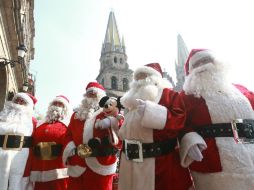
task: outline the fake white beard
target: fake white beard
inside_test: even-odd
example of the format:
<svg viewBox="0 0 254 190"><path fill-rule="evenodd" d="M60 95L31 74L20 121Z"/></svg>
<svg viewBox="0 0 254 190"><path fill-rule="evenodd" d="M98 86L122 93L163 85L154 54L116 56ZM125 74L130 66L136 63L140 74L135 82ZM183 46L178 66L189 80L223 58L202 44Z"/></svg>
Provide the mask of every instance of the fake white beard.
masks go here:
<svg viewBox="0 0 254 190"><path fill-rule="evenodd" d="M64 106L64 108L52 105L50 105L47 112L46 117L46 122L51 123L56 121L60 121L64 119L67 115L67 110Z"/></svg>
<svg viewBox="0 0 254 190"><path fill-rule="evenodd" d="M217 92L224 93L230 93L234 87L232 85L227 78L227 73L225 72L225 68L220 64L209 63L202 66L196 68L192 70L190 74L185 78L185 82L183 86L183 89L187 95L191 94L198 98L202 96L203 97L206 95L211 95L219 93Z"/></svg>
<svg viewBox="0 0 254 190"><path fill-rule="evenodd" d="M92 114L97 110L99 105L98 104L101 97L94 98L90 98L84 97L84 99L82 101L80 106L76 109L75 108L76 113L75 115L75 119L78 119L82 121L86 119L91 118Z"/></svg>
<svg viewBox="0 0 254 190"><path fill-rule="evenodd" d="M162 78L154 76L150 76L143 80L133 81L130 85L130 89L121 99L121 103L122 103L124 107L128 108L132 108L131 107L133 103L136 99L148 100L154 102L157 98L159 94L159 90L166 87L169 87L169 84L166 84L166 83Z"/></svg>
<svg viewBox="0 0 254 190"><path fill-rule="evenodd" d="M6 102L4 106L4 108L0 113L0 121L5 122L26 122L30 120L31 120L32 116L32 110L30 108L23 105L16 104L12 102Z"/></svg>

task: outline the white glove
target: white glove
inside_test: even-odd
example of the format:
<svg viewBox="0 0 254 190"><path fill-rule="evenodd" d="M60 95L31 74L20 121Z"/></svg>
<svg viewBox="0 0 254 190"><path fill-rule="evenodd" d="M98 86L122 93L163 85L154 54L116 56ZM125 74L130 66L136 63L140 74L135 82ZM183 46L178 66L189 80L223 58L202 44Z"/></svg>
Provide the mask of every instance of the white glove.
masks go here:
<svg viewBox="0 0 254 190"><path fill-rule="evenodd" d="M137 103L137 111L141 117L143 117L145 109L145 101L144 101L140 99L136 99Z"/></svg>
<svg viewBox="0 0 254 190"><path fill-rule="evenodd" d="M105 118L102 120L97 120L95 124L95 128L98 129L106 129L110 127L111 126L111 122L109 118Z"/></svg>
<svg viewBox="0 0 254 190"><path fill-rule="evenodd" d="M190 148L188 152L188 156L192 159L196 161L200 161L198 162L202 161L203 157L202 153L200 152L206 148L207 147L200 146L196 144L197 145L194 145Z"/></svg>

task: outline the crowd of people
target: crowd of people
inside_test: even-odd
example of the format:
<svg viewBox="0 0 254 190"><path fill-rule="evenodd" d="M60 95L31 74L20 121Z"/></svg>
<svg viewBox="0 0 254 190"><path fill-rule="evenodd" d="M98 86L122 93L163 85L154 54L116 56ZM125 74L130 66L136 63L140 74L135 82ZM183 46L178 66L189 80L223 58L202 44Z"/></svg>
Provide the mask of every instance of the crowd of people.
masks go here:
<svg viewBox="0 0 254 190"><path fill-rule="evenodd" d="M252 190L254 185L254 94L245 87L238 84L232 84L227 77L227 70L224 63L209 49L193 49L190 53L185 65L186 77L182 92L175 92L162 76L162 71L159 63L150 63L136 69L129 90L121 97L108 97L103 86L96 82L89 82L86 87L82 101L76 109L72 109L68 98L63 95L56 96L49 104L45 118L37 122L33 115L33 109L37 101L35 97L27 93L17 93L11 102L6 102L4 108L0 113L0 190L147 190L248 190ZM113 185L114 179L119 179L117 187Z"/></svg>

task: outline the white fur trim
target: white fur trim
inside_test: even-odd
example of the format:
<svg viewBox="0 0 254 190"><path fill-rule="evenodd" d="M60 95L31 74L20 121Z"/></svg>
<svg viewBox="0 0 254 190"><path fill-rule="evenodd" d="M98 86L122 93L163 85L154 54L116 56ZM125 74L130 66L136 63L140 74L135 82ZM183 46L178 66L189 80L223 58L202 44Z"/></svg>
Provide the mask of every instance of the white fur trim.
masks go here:
<svg viewBox="0 0 254 190"><path fill-rule="evenodd" d="M74 166L71 165L68 165L67 167L68 169L67 174L72 177L78 177L82 175L86 170L86 169L87 168L76 165Z"/></svg>
<svg viewBox="0 0 254 190"><path fill-rule="evenodd" d="M161 73L154 69L148 66L144 66L137 68L134 73L134 78L135 78L137 74L142 72L143 73L152 74L150 75L155 75L162 78L162 77Z"/></svg>
<svg viewBox="0 0 254 190"><path fill-rule="evenodd" d="M149 101L145 101L145 108L144 115L142 118L141 123L143 127L154 129L164 129L167 119L167 108L156 103Z"/></svg>
<svg viewBox="0 0 254 190"><path fill-rule="evenodd" d="M183 167L187 168L193 161L189 156L188 158L188 153L190 148L195 145L201 145L205 147L207 147L206 142L204 140L198 133L194 132L190 132L190 133L185 134L181 140L180 144L180 148L179 153L180 153L181 163L182 167Z"/></svg>
<svg viewBox="0 0 254 190"><path fill-rule="evenodd" d="M253 190L254 182L254 173L243 174L233 173L220 172L212 173L203 173L195 172L191 171L192 176L194 181L195 187L198 190L204 190L202 189L209 190L240 190L238 189L247 190Z"/></svg>
<svg viewBox="0 0 254 190"><path fill-rule="evenodd" d="M68 157L70 156L72 152L76 147L73 141L70 141L66 146L64 149L62 157L63 163L66 165Z"/></svg>
<svg viewBox="0 0 254 190"><path fill-rule="evenodd" d="M85 158L87 166L93 171L98 174L103 175L109 175L115 173L117 164L117 162L114 163L110 165L104 165L100 164L96 157L87 157L89 158ZM96 117L102 110L101 108L99 111L95 112L95 113L92 118L86 120L83 133L83 143L86 144L87 144L90 139L93 138L93 130Z"/></svg>
<svg viewBox="0 0 254 190"><path fill-rule="evenodd" d="M189 63L189 69L191 72L193 64L195 63L202 58L207 57L214 57L212 51L210 50L203 50L201 51L200 51L196 53L190 58Z"/></svg>
<svg viewBox="0 0 254 190"><path fill-rule="evenodd" d="M38 182L44 182L53 181L53 180L66 178L68 177L67 172L67 168L63 168L59 169L56 169L44 171L31 171L30 177L31 181Z"/></svg>
<svg viewBox="0 0 254 190"><path fill-rule="evenodd" d="M33 100L25 93L18 93L14 96L13 101L18 98L21 98L26 101L27 104L32 110L34 106Z"/></svg>

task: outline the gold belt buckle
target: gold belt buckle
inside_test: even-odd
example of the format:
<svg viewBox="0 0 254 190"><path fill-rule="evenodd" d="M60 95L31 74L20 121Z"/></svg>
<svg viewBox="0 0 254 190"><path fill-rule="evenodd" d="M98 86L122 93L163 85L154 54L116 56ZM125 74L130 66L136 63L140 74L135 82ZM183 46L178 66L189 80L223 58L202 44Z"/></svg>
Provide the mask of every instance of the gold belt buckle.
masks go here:
<svg viewBox="0 0 254 190"><path fill-rule="evenodd" d="M52 145L54 145L57 143L55 142L41 142L36 145L40 147L40 159L43 160L52 160L57 158L57 156L53 156L52 153Z"/></svg>
<svg viewBox="0 0 254 190"><path fill-rule="evenodd" d="M77 151L78 156L79 156L84 159L85 158L89 157L89 155L90 157L92 153L92 149L86 144L80 144L79 146L78 144Z"/></svg>
<svg viewBox="0 0 254 190"><path fill-rule="evenodd" d="M18 133L6 133L4 137L4 139L2 149L5 150L13 150L20 151L22 149L24 142L24 134ZM8 137L11 136L20 136L21 140L20 138L20 143L18 148L15 148L7 147Z"/></svg>

